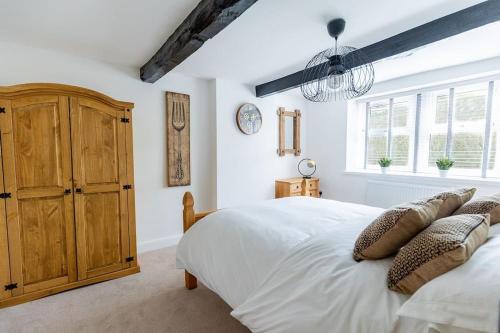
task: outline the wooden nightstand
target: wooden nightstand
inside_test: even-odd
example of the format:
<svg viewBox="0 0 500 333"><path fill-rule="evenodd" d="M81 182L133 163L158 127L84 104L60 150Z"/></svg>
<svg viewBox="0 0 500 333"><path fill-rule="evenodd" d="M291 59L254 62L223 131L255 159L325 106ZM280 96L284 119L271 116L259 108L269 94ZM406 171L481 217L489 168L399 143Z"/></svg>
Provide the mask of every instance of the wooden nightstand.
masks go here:
<svg viewBox="0 0 500 333"><path fill-rule="evenodd" d="M295 178L285 179L275 181L275 198L278 198L294 196L303 196L320 197L319 184L319 178L314 178L306 179L299 177Z"/></svg>

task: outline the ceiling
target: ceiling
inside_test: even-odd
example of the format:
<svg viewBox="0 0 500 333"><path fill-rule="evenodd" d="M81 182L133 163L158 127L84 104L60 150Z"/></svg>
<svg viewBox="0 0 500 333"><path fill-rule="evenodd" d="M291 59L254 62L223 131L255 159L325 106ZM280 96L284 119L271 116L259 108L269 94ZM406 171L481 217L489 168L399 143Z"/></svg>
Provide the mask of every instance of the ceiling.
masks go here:
<svg viewBox="0 0 500 333"><path fill-rule="evenodd" d="M480 2L480 0L427 0L411 1L389 0L346 0L342 1L326 0L259 0L240 17L181 64L173 71L192 76L204 78L223 78L250 84L259 84L302 69L315 53L332 46L332 41L326 31L326 24L331 18L342 17L347 21L346 32L341 36L340 43L359 48ZM77 1L57 0L42 1L34 0L0 0L2 15L0 22L0 41L14 42L35 47L48 48L118 65L140 67L153 55L200 0L81 0ZM396 57L376 63L376 80L381 81L418 72L499 56L500 48L492 43L490 37L500 35L500 23L495 23Z"/></svg>
<svg viewBox="0 0 500 333"><path fill-rule="evenodd" d="M0 0L1 15L0 26L0 41L13 42L35 47L47 48L119 65L139 67L152 57L175 29L195 7L200 0L49 0L45 1L35 0Z"/></svg>
<svg viewBox="0 0 500 333"><path fill-rule="evenodd" d="M333 42L326 29L326 24L331 18L342 17L347 21L346 29L340 40L341 44L360 48L446 15L481 2L477 0L422 0L416 1L382 0L373 1L361 0L328 1L324 0L289 0L285 1L269 0L260 0L239 18L214 38L206 42L204 46L175 69L185 74L209 78L218 77L239 81L250 84L260 84L303 69L308 61L315 53L332 46ZM386 80L393 77L445 66L449 60L451 65L475 60L484 57L500 55L500 48L489 41L480 48L488 50L484 53L476 52L475 44L481 41L456 37L452 39L452 48L436 47L429 51L422 50L403 60L381 62L376 67L376 81ZM451 54L457 47L462 55ZM478 34L489 37L493 35ZM480 40L487 41L486 37Z"/></svg>

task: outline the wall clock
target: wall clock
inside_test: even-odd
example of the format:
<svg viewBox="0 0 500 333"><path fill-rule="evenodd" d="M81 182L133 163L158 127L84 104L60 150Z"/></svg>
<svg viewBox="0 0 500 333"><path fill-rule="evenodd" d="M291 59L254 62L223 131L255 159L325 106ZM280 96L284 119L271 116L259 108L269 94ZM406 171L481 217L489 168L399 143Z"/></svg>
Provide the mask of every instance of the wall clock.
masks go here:
<svg viewBox="0 0 500 333"><path fill-rule="evenodd" d="M258 108L254 104L246 103L241 106L238 110L236 117L237 124L239 129L245 134L249 135L257 133L260 129L262 125L262 117L260 112Z"/></svg>

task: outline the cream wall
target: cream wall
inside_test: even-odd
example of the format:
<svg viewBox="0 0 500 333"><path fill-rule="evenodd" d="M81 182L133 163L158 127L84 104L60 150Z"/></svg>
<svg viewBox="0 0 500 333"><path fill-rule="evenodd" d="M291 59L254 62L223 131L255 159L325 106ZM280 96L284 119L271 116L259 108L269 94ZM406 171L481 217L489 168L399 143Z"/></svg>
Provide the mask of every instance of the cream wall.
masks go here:
<svg viewBox="0 0 500 333"><path fill-rule="evenodd" d="M181 202L184 191L192 191L196 199L197 209L207 209L216 207L215 156L215 120L214 95L209 81L172 74L166 76L153 85L141 82L138 78L138 69L120 67L46 50L1 43L0 48L0 85L8 85L33 82L51 82L75 85L96 90L119 100L134 102L134 151L137 231L139 252L175 244L179 238L182 231L182 206ZM166 90L189 94L191 98L191 143L192 185L187 187L168 188L166 182L166 159L165 94Z"/></svg>

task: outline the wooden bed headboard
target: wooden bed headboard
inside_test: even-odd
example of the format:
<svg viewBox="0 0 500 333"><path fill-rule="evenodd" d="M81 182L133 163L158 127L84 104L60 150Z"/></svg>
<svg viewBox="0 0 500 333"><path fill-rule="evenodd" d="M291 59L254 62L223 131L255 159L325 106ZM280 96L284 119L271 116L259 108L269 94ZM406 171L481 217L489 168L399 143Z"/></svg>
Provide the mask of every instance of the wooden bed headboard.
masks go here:
<svg viewBox="0 0 500 333"><path fill-rule="evenodd" d="M210 214L216 211L214 210L195 213L194 208L194 198L190 192L186 192L183 197L183 227L184 233L188 231L193 225L201 219ZM187 289L191 290L197 288L197 280L195 276L191 274L187 271L185 271L185 285Z"/></svg>

